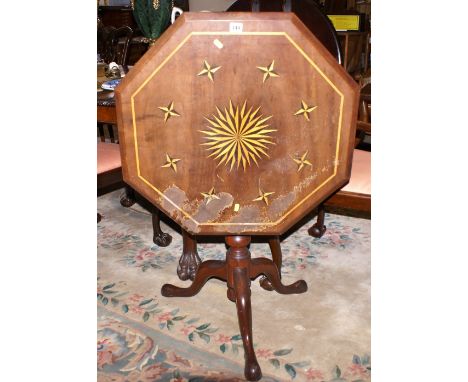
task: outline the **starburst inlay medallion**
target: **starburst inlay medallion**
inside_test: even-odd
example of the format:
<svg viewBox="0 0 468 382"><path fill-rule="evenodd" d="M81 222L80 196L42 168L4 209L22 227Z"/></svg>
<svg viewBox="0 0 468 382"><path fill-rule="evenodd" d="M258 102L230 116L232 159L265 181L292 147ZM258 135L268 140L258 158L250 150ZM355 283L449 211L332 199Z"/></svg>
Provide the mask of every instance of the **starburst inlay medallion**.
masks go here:
<svg viewBox="0 0 468 382"><path fill-rule="evenodd" d="M263 192L260 187L259 190L259 196L256 198L252 200L255 201L263 201L268 207L269 203L268 196L269 196L275 193L273 192Z"/></svg>
<svg viewBox="0 0 468 382"><path fill-rule="evenodd" d="M201 144L209 147L206 149L213 152L207 157L213 157L220 160L218 166L224 163L227 167L230 164L231 171L237 161L237 168L242 164L244 171L251 164L251 160L258 166L257 160L261 159L262 155L269 157L267 152L270 145L275 145L269 133L276 131L276 129L269 129L269 124L266 123L272 116L263 117L259 112L260 106L254 112L252 107L247 111L245 101L240 111L238 106L234 107L231 101L229 103L229 110L224 107L224 113L217 107L217 115L213 114L211 118L204 118L210 123L209 130L200 131L205 135L205 138L209 141Z"/></svg>
<svg viewBox="0 0 468 382"><path fill-rule="evenodd" d="M159 107L159 109L163 111L165 113L164 122L165 122L172 116L180 116L174 109L174 103L173 101L166 107Z"/></svg>
<svg viewBox="0 0 468 382"><path fill-rule="evenodd" d="M201 194L204 198L206 201L206 205L208 205L211 201L215 199L219 200L221 198L215 194L215 190L213 186L207 193L202 192Z"/></svg>
<svg viewBox="0 0 468 382"><path fill-rule="evenodd" d="M171 158L166 152L166 163L160 167L167 168L172 168L176 173L177 171L177 164L175 164L181 160L182 159L175 158Z"/></svg>
<svg viewBox="0 0 468 382"><path fill-rule="evenodd" d="M204 64L204 69L198 73L198 76L202 76L206 75L212 82L214 81L213 77L214 73L220 69L221 67L222 66L215 67L211 67L211 66L205 59Z"/></svg>
<svg viewBox="0 0 468 382"><path fill-rule="evenodd" d="M307 121L310 121L309 116L310 113L318 107L316 106L308 106L304 100L302 100L301 103L301 108L293 115L303 115Z"/></svg>
<svg viewBox="0 0 468 382"><path fill-rule="evenodd" d="M292 158L298 165L298 167L297 172L301 171L305 166L312 166L312 163L307 160L306 158L308 154L308 151L307 151L298 159Z"/></svg>
<svg viewBox="0 0 468 382"><path fill-rule="evenodd" d="M279 77L279 73L278 75L274 70L274 65L275 61L273 60L271 64L267 67L263 67L257 66L257 68L261 70L264 74L263 78L263 82L264 84L266 80L271 77Z"/></svg>

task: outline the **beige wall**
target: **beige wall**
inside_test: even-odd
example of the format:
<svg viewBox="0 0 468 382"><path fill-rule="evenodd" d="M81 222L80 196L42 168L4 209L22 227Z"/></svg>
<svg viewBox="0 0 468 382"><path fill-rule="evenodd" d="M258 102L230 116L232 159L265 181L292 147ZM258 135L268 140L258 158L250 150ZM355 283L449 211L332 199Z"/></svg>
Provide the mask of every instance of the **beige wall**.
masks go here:
<svg viewBox="0 0 468 382"><path fill-rule="evenodd" d="M231 4L235 2L235 0L189 0L189 5L190 11L196 12L205 10L210 11L225 11Z"/></svg>

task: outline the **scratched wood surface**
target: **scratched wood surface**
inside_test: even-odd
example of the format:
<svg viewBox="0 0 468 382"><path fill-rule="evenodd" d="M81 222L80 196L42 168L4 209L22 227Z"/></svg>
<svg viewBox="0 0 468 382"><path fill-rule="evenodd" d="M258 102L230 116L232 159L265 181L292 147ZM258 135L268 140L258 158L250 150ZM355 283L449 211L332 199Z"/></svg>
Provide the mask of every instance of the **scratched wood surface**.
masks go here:
<svg viewBox="0 0 468 382"><path fill-rule="evenodd" d="M129 73L116 90L118 119L124 180L192 234L281 234L327 197L347 183L349 179L357 110L358 87L329 53L295 15L282 13L223 13L219 14L185 13L163 35Z"/></svg>

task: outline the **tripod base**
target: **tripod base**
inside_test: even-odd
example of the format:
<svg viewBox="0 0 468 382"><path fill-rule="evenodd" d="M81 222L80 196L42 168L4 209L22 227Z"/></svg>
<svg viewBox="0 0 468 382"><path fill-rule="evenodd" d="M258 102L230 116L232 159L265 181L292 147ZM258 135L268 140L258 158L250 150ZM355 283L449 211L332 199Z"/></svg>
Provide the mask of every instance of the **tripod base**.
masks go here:
<svg viewBox="0 0 468 382"><path fill-rule="evenodd" d="M244 375L248 381L258 381L262 376L261 370L256 358L253 347L252 330L251 294L250 281L264 274L270 288L282 294L299 294L307 291L307 283L302 279L290 285L282 284L278 267L272 260L265 258L258 258L252 259L248 246L251 240L250 236L226 236L226 242L229 247L225 261L209 260L201 263L197 271L192 284L187 288L182 288L169 284L162 285L161 294L166 297L188 297L196 295L210 278L216 277L227 282L227 298L236 303L240 332L242 337L245 355L245 364ZM279 248L279 240L272 244L277 252Z"/></svg>

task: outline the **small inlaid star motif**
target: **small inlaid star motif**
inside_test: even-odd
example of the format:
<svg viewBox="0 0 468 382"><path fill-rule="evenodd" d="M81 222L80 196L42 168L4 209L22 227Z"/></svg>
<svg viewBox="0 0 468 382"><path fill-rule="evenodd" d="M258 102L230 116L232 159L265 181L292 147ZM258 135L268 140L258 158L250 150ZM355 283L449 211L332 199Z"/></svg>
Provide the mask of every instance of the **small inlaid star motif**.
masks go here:
<svg viewBox="0 0 468 382"><path fill-rule="evenodd" d="M274 73L274 65L275 61L273 60L271 64L267 67L263 67L257 66L257 68L261 70L264 74L263 79L263 83L270 77L279 77L279 73L278 75L275 71Z"/></svg>
<svg viewBox="0 0 468 382"><path fill-rule="evenodd" d="M297 172L301 171L306 165L311 166L312 166L312 162L311 164L306 158L308 151L306 151L301 157L300 159L291 158L298 164L298 168Z"/></svg>
<svg viewBox="0 0 468 382"><path fill-rule="evenodd" d="M177 167L176 163L182 159L175 158L171 158L166 152L166 163L160 167L167 168L172 168L176 173L177 171Z"/></svg>
<svg viewBox="0 0 468 382"><path fill-rule="evenodd" d="M213 186L208 193L206 193L202 192L201 194L204 198L206 201L206 205L208 205L211 201L215 199L219 200L221 198L215 194L215 190Z"/></svg>
<svg viewBox="0 0 468 382"><path fill-rule="evenodd" d="M201 76L206 75L212 82L214 81L213 76L215 72L221 68L221 66L216 67L212 68L209 63L205 60L204 63L204 68L200 73L199 71L198 76Z"/></svg>
<svg viewBox="0 0 468 382"><path fill-rule="evenodd" d="M311 113L315 108L316 110L317 106L311 106L309 107L303 100L301 101L302 107L293 115L303 115L306 119L307 121L311 120L309 118L309 113Z"/></svg>
<svg viewBox="0 0 468 382"><path fill-rule="evenodd" d="M259 196L255 199L252 200L255 201L262 201L267 205L269 205L268 196L269 196L275 193L273 192L263 192L259 187Z"/></svg>
<svg viewBox="0 0 468 382"><path fill-rule="evenodd" d="M173 101L166 107L159 107L159 109L163 111L165 114L164 120L165 122L172 116L180 116L174 109L174 103Z"/></svg>

